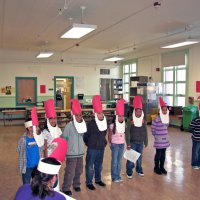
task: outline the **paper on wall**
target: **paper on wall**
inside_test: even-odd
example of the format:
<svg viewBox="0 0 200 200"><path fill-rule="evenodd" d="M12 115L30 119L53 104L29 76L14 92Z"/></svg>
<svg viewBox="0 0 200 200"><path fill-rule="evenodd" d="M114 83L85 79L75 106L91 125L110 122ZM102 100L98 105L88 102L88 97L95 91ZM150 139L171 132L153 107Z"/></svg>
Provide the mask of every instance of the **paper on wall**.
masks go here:
<svg viewBox="0 0 200 200"><path fill-rule="evenodd" d="M124 158L134 163L136 163L137 159L139 158L141 154L136 151L132 149L128 150L127 149L124 153Z"/></svg>

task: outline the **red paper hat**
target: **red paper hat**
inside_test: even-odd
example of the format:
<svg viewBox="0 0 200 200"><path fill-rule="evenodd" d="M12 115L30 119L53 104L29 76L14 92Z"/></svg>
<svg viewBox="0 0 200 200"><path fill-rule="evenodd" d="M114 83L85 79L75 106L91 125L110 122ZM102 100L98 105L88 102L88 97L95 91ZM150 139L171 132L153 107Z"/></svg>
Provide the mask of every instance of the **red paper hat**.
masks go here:
<svg viewBox="0 0 200 200"><path fill-rule="evenodd" d="M100 95L97 95L93 96L92 102L93 108L95 113L100 112L102 112L102 108L101 99Z"/></svg>
<svg viewBox="0 0 200 200"><path fill-rule="evenodd" d="M78 114L82 112L80 102L76 99L71 99L72 107L72 111L73 115Z"/></svg>
<svg viewBox="0 0 200 200"><path fill-rule="evenodd" d="M134 109L142 109L142 97L140 96L135 96L133 100L133 105Z"/></svg>
<svg viewBox="0 0 200 200"><path fill-rule="evenodd" d="M56 112L54 106L54 100L52 99L50 99L46 101L45 100L44 104L46 116L48 118L56 118L57 117Z"/></svg>
<svg viewBox="0 0 200 200"><path fill-rule="evenodd" d="M160 107L164 107L165 106L166 107L167 106L165 102L164 102L162 97L160 95L159 100Z"/></svg>
<svg viewBox="0 0 200 200"><path fill-rule="evenodd" d="M63 162L65 160L66 152L67 154L68 145L67 141L63 138L62 138L58 137L60 138L56 138L52 141L52 145L53 143L57 146L56 147L53 151L49 156L50 157L52 157L61 162Z"/></svg>
<svg viewBox="0 0 200 200"><path fill-rule="evenodd" d="M117 101L116 106L116 115L123 115L124 117L124 106L125 100L123 99L121 99Z"/></svg>
<svg viewBox="0 0 200 200"><path fill-rule="evenodd" d="M38 126L39 125L37 113L36 108L37 107L33 107L31 111L32 125Z"/></svg>

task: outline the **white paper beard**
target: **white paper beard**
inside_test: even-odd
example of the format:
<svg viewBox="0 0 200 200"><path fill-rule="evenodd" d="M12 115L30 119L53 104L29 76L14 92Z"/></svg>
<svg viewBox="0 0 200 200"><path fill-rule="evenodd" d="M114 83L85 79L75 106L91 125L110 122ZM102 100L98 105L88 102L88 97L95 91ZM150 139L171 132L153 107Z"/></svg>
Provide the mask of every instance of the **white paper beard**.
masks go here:
<svg viewBox="0 0 200 200"><path fill-rule="evenodd" d="M99 120L96 113L95 114L95 119L97 126L99 130L99 131L103 131L107 130L107 121L105 115L104 116L103 120L101 121Z"/></svg>
<svg viewBox="0 0 200 200"><path fill-rule="evenodd" d="M57 138L58 136L59 138L60 129L57 125L57 123L55 127L51 126L51 125L48 118L47 119L47 126L50 133L53 139Z"/></svg>
<svg viewBox="0 0 200 200"><path fill-rule="evenodd" d="M118 120L118 115L116 115L116 129L118 133L125 133L125 121L124 119L122 123L121 124Z"/></svg>
<svg viewBox="0 0 200 200"><path fill-rule="evenodd" d="M143 110L141 116L139 118L135 116L135 109L133 112L132 118L133 116L133 122L136 127L142 127L143 119L144 119L144 115Z"/></svg>
<svg viewBox="0 0 200 200"><path fill-rule="evenodd" d="M73 114L73 119L74 125L78 133L81 133L79 134L87 132L87 127L84 119L82 117L82 122L78 123L80 122L77 122L75 117Z"/></svg>
<svg viewBox="0 0 200 200"><path fill-rule="evenodd" d="M36 126L33 126L33 135L36 142L38 146L38 147L42 147L44 144L44 136L41 132L39 135L37 135Z"/></svg>
<svg viewBox="0 0 200 200"><path fill-rule="evenodd" d="M161 121L163 124L169 124L169 111L167 108L167 113L165 115L162 113L162 109L160 107L159 109L160 113L159 111L160 115Z"/></svg>

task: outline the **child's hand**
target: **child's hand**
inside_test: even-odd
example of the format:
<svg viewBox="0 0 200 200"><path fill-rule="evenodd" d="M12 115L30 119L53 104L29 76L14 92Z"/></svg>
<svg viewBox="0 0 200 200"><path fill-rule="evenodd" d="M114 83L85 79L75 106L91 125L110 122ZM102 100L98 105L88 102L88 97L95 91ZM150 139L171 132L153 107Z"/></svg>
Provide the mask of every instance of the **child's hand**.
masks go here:
<svg viewBox="0 0 200 200"><path fill-rule="evenodd" d="M127 145L127 150L130 150L131 148L130 144L128 147Z"/></svg>

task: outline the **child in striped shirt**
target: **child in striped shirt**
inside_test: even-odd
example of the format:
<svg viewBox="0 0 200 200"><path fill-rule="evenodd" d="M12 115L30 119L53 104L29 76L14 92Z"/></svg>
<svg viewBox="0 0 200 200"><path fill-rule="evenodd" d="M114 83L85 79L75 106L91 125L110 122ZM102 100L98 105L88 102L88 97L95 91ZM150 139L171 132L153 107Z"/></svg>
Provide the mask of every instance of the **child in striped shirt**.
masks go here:
<svg viewBox="0 0 200 200"><path fill-rule="evenodd" d="M191 164L193 169L200 169L200 119L199 117L194 119L193 119L191 123L190 124L190 128L192 132L192 155Z"/></svg>
<svg viewBox="0 0 200 200"><path fill-rule="evenodd" d="M166 148L170 146L169 140L168 137L168 133L169 115L169 111L165 103L162 99L161 97L159 98L160 104L160 108L158 116L155 119L152 123L151 127L152 133L154 137L154 147L156 148L156 152L154 160L155 163L154 172L159 175L164 174L165 174L166 176L167 172L164 167L165 160L166 154Z"/></svg>

